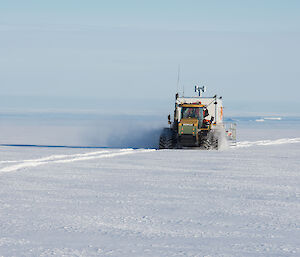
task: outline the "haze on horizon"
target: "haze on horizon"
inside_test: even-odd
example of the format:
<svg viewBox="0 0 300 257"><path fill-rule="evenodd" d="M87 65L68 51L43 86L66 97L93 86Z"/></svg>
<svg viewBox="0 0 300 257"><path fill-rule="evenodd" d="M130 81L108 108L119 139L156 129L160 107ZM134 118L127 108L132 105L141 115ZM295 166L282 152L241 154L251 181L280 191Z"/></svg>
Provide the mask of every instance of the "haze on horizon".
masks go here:
<svg viewBox="0 0 300 257"><path fill-rule="evenodd" d="M193 88L195 84L208 86L207 95L222 95L229 112L235 114L240 113L262 112L292 114L299 115L300 73L300 1L284 1L272 0L260 1L163 1L73 1L69 0L63 1L11 1L5 0L1 2L0 15L0 78L0 110L96 110L109 109L131 113L139 111L165 113L172 109L176 87L178 64L181 68L179 91L184 84L186 95L193 95Z"/></svg>

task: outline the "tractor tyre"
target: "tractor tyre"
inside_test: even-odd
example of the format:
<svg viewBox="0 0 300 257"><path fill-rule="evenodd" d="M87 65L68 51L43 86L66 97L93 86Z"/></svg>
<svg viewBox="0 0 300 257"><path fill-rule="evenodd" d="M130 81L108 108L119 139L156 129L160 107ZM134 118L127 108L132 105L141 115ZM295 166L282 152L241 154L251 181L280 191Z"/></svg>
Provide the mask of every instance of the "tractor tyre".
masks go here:
<svg viewBox="0 0 300 257"><path fill-rule="evenodd" d="M173 149L175 147L176 143L176 139L175 134L173 130L169 128L165 128L160 136L159 145L159 149Z"/></svg>
<svg viewBox="0 0 300 257"><path fill-rule="evenodd" d="M211 148L215 150L218 150L219 148L219 140L218 135L214 134L213 134L211 138Z"/></svg>
<svg viewBox="0 0 300 257"><path fill-rule="evenodd" d="M201 145L200 147L205 150L207 150L211 149L211 143L209 139L210 138L206 138L202 140Z"/></svg>

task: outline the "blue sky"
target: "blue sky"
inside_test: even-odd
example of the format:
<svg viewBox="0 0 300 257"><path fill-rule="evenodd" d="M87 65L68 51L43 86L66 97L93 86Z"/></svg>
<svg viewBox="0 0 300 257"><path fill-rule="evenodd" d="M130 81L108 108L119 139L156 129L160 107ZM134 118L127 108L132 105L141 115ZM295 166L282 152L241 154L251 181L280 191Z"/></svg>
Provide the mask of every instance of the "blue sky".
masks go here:
<svg viewBox="0 0 300 257"><path fill-rule="evenodd" d="M25 1L2 0L0 6L0 87L1 109L82 109L101 110L112 102L120 104L123 111L167 112L172 108L173 96L176 90L177 71L179 63L181 67L181 78L180 89L184 84L186 94L192 94L194 84L207 85L209 94L222 94L230 112L291 112L299 114L300 74L300 2L291 0L287 1L148 1Z"/></svg>
<svg viewBox="0 0 300 257"><path fill-rule="evenodd" d="M239 30L299 30L299 1L295 0L291 0L285 1L277 0L225 1L203 1L199 0L187 1L170 0L160 1L155 0L151 1L143 1L139 0L133 1L115 1L87 0L89 1L73 0L31 1L10 0L8 1L3 0L1 3L1 16L3 22L40 25L49 24L56 24L63 25L67 24L100 25L104 27L124 26L146 28L185 29L208 30L212 29Z"/></svg>

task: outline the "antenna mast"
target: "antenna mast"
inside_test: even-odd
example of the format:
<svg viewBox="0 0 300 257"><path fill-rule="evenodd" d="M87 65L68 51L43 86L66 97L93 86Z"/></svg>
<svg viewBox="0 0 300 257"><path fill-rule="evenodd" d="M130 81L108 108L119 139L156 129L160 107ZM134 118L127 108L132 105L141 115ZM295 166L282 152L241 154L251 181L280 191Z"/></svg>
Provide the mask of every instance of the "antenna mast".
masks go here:
<svg viewBox="0 0 300 257"><path fill-rule="evenodd" d="M177 84L177 94L179 92L179 88L180 76L180 65L178 65L178 71Z"/></svg>
<svg viewBox="0 0 300 257"><path fill-rule="evenodd" d="M198 92L199 93L199 97L202 97L202 93L206 92L206 87L205 86L199 87L201 86L195 86L195 92L197 93Z"/></svg>

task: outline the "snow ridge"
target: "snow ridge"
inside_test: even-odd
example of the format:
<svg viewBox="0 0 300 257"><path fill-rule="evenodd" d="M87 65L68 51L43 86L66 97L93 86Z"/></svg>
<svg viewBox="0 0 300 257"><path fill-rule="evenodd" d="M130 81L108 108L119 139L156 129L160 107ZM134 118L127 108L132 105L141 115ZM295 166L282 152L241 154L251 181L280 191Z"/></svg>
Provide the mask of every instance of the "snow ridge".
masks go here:
<svg viewBox="0 0 300 257"><path fill-rule="evenodd" d="M29 160L9 161L4 161L0 163L4 163L17 162L18 164L7 166L1 169L0 168L0 173L11 172L19 170L24 168L35 167L43 165L45 165L53 163L69 163L77 161L83 161L95 159L106 158L111 158L117 156L125 155L144 152L155 151L155 149L143 149L139 150L129 149L123 149L116 152L108 151L100 151L88 153L81 154L65 155L52 155L47 157L36 159Z"/></svg>

